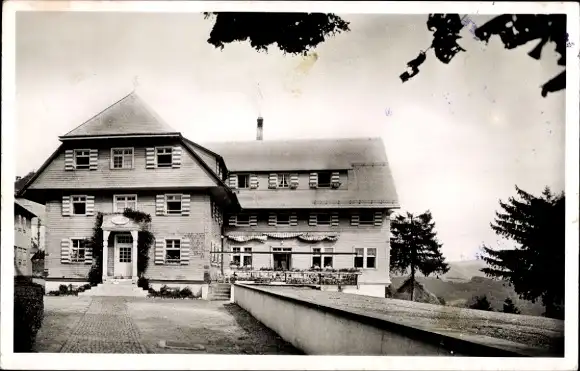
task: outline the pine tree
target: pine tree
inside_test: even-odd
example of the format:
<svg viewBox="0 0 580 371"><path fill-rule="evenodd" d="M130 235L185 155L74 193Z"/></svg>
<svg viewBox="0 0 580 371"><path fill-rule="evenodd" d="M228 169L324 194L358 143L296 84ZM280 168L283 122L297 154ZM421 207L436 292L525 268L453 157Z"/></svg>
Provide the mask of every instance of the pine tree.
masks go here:
<svg viewBox="0 0 580 371"><path fill-rule="evenodd" d="M520 310L518 309L510 298L506 298L503 305L503 312L506 313L520 314Z"/></svg>
<svg viewBox="0 0 580 371"><path fill-rule="evenodd" d="M470 309L484 310L487 311L493 311L493 309L486 295L482 295L484 296L476 296L472 298L472 302L469 306Z"/></svg>
<svg viewBox="0 0 580 371"><path fill-rule="evenodd" d="M407 215L399 215L392 221L391 228L392 233L391 242L391 271L405 273L410 269L411 275L411 300L414 300L414 289L416 270L420 271L423 275L428 276L434 273L439 273L443 274L448 272L449 268L448 264L444 262L444 258L440 250L442 246L436 238L435 225L430 210L417 216L407 212Z"/></svg>
<svg viewBox="0 0 580 371"><path fill-rule="evenodd" d="M503 210L496 213L495 221L490 225L496 234L516 242L516 249L492 249L483 245L482 259L487 263L488 267L481 270L488 276L499 279L508 280L520 298L534 302L540 297L546 309L545 315L554 318L563 318L565 271L565 194L554 195L549 188L545 189L540 197L534 196L515 186L519 199L512 197L505 203L500 200L500 205Z"/></svg>

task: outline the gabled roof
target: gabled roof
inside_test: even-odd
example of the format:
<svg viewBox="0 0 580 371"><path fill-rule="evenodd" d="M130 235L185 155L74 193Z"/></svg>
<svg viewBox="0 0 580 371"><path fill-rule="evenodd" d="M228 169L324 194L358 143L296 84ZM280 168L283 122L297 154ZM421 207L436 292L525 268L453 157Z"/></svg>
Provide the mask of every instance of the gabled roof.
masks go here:
<svg viewBox="0 0 580 371"><path fill-rule="evenodd" d="M45 206L43 205L27 199L21 198L15 198L15 203L16 203L27 210L32 214L39 218L43 221L43 220L45 216Z"/></svg>
<svg viewBox="0 0 580 371"><path fill-rule="evenodd" d="M263 140L235 142L209 143L201 144L206 148L223 156L228 170L237 172L248 171L304 171L327 170L342 170L351 169L354 163L362 164L379 163L387 162L384 145L380 138L353 138L349 139L319 139L297 140L277 140L271 141Z"/></svg>
<svg viewBox="0 0 580 371"><path fill-rule="evenodd" d="M16 212L31 219L35 217L37 217L37 215L35 214L26 207L17 199L15 199L14 202L15 212Z"/></svg>
<svg viewBox="0 0 580 371"><path fill-rule="evenodd" d="M79 126L63 136L59 137L62 140L87 138L88 137L102 137L132 135L149 135L153 136L164 135L174 135L178 137L179 133L167 124L141 99L133 92L132 92Z"/></svg>

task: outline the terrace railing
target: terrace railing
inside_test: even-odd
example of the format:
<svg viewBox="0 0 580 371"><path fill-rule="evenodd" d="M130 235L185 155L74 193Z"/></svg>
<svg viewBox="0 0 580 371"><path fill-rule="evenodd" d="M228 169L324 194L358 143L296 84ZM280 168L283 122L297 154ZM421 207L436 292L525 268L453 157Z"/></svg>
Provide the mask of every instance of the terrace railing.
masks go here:
<svg viewBox="0 0 580 371"><path fill-rule="evenodd" d="M358 278L361 272L321 271L281 271L259 270L235 270L229 277L229 282L232 283L236 281L246 281L258 283L281 283L299 285L350 285L354 286L358 284Z"/></svg>

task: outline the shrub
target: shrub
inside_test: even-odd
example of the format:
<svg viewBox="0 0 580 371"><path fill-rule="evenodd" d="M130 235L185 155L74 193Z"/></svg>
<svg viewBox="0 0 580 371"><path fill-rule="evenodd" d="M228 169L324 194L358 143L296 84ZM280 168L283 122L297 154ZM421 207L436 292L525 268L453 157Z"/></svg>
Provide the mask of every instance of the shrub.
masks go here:
<svg viewBox="0 0 580 371"><path fill-rule="evenodd" d="M149 290L150 286L149 285L149 281L146 277L142 276L138 278L137 285L137 286L145 290Z"/></svg>
<svg viewBox="0 0 580 371"><path fill-rule="evenodd" d="M193 293L189 287L185 287L179 293L182 298L193 298Z"/></svg>
<svg viewBox="0 0 580 371"><path fill-rule="evenodd" d="M95 286L101 283L102 283L102 272L100 268L94 265L90 268L87 278L91 286Z"/></svg>
<svg viewBox="0 0 580 371"><path fill-rule="evenodd" d="M84 290L88 290L91 289L92 285L91 287L91 284L86 284L82 286L84 289Z"/></svg>
<svg viewBox="0 0 580 371"><path fill-rule="evenodd" d="M480 297L477 296L473 298L471 303L468 307L471 309L483 310L488 311L493 311L493 309L486 295L484 295Z"/></svg>
<svg viewBox="0 0 580 371"><path fill-rule="evenodd" d="M69 291L68 287L66 285L62 284L60 285L59 286L59 293L62 295L66 295Z"/></svg>
<svg viewBox="0 0 580 371"><path fill-rule="evenodd" d="M510 298L506 298L503 305L503 312L505 313L520 314L520 312L519 307L518 309Z"/></svg>
<svg viewBox="0 0 580 371"><path fill-rule="evenodd" d="M440 301L441 305L446 305L446 301L445 298L441 297L442 296L437 296L438 300Z"/></svg>
<svg viewBox="0 0 580 371"><path fill-rule="evenodd" d="M44 303L43 298L44 288L38 284L30 282L15 281L14 292L14 317L13 326L14 332L13 336L14 346L14 352L31 352L36 339L36 335L42 324L44 309Z"/></svg>

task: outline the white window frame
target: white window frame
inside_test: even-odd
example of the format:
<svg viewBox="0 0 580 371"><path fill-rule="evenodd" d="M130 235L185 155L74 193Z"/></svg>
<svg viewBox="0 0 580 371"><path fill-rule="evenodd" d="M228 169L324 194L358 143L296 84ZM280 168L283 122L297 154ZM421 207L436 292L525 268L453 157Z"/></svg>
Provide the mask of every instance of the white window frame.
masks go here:
<svg viewBox="0 0 580 371"><path fill-rule="evenodd" d="M74 149L73 154L73 160L74 166L76 170L90 170L90 149ZM84 167L79 167L77 163L77 159L78 157L87 158L89 162L85 165L80 165ZM79 152L87 152L87 155L81 154L83 155L78 155Z"/></svg>
<svg viewBox="0 0 580 371"><path fill-rule="evenodd" d="M331 218L331 214L329 213L317 213L316 216L316 225L319 226L331 226L332 223ZM328 222L325 221L322 225L320 222L319 217L320 215L324 215L328 217Z"/></svg>
<svg viewBox="0 0 580 371"><path fill-rule="evenodd" d="M372 269L376 270L377 268L377 256L378 248L360 247L359 248L355 248L355 255L353 258L353 266L354 268L363 269ZM362 267L356 267L354 260L357 256L363 258L363 262ZM373 257L375 258L374 263L374 267L369 267L368 264L368 259L369 257ZM356 250L362 250L364 254L360 255L356 255ZM368 250L374 250L374 255L370 255L368 254Z"/></svg>
<svg viewBox="0 0 580 371"><path fill-rule="evenodd" d="M328 171L321 171L317 173L318 180L317 178L317 188L328 189L326 188L331 188L332 178L332 172ZM328 184L321 184L320 178L321 174L329 175L328 176Z"/></svg>
<svg viewBox="0 0 580 371"><path fill-rule="evenodd" d="M280 188L289 188L290 186L290 174L288 173L279 173L277 174L278 182L277 187Z"/></svg>
<svg viewBox="0 0 580 371"><path fill-rule="evenodd" d="M166 215L181 215L183 210L183 201L182 194L166 194L165 197L165 205ZM170 200L171 197L179 197L180 204L180 208L178 212L177 210L170 211L168 206L170 201L175 202L177 201L175 200Z"/></svg>
<svg viewBox="0 0 580 371"><path fill-rule="evenodd" d="M133 169L134 167L134 147L120 147L116 148L111 148L111 153L110 151L111 157L111 169L116 170ZM131 150L131 165L130 167L126 167L124 166L125 162L125 157L130 155L124 153L118 154L114 154L114 151L118 151L121 150L119 151ZM121 167L115 167L115 157L119 157L120 156L121 158Z"/></svg>
<svg viewBox="0 0 580 371"><path fill-rule="evenodd" d="M241 174L236 174L237 186L238 189L250 189L250 182L251 174L247 173L239 173ZM244 187L242 187L241 188L240 177L244 177L246 179L245 183L246 183Z"/></svg>
<svg viewBox="0 0 580 371"><path fill-rule="evenodd" d="M157 168L171 168L173 164L173 147L169 146L164 146L160 147L155 147L155 164ZM163 163L162 167L159 164L158 157L160 155L169 155L171 160L170 160L169 164ZM170 151L168 152L170 153L165 153L166 150ZM159 153L160 151L164 151L163 153Z"/></svg>
<svg viewBox="0 0 580 371"><path fill-rule="evenodd" d="M252 251L252 247L246 247L234 246L236 247L232 247L231 262L234 262L234 257L239 257L239 263L238 267L252 267L253 265ZM250 257L252 261L249 265L244 264L244 258L246 257Z"/></svg>
<svg viewBox="0 0 580 371"><path fill-rule="evenodd" d="M87 214L87 195L71 195L71 206L70 204L71 210L71 215L76 216L86 216ZM82 201L77 201L75 202L74 198L84 198L85 210L86 211L82 214L79 214L75 213L74 203L82 203Z"/></svg>
<svg viewBox="0 0 580 371"><path fill-rule="evenodd" d="M118 212L122 212L127 208L127 204L128 200L125 200L125 206L123 210L119 210L117 204L119 202L118 198L122 198L133 197L135 198L134 203L135 201L135 208L132 210L137 210L138 202L137 194L118 194L113 196L113 211L117 213Z"/></svg>
<svg viewBox="0 0 580 371"><path fill-rule="evenodd" d="M374 216L374 212L372 211L362 211L358 213L359 217L359 226L374 226L374 221L375 223ZM363 219L363 215L366 216L370 217L370 219L366 220Z"/></svg>
<svg viewBox="0 0 580 371"><path fill-rule="evenodd" d="M86 239L84 238L71 238L70 241L70 259L71 263L84 263L86 258L87 249L86 244ZM81 259L78 258L79 254L77 252L81 250L83 250L83 258ZM77 253L75 258L75 249ZM77 246L75 246L75 242L77 242ZM81 247L81 243L82 241L82 245Z"/></svg>
<svg viewBox="0 0 580 371"><path fill-rule="evenodd" d="M181 262L181 240L179 239L167 238L169 239L165 239L164 263L166 264L173 265L179 265ZM171 261L168 260L167 255L167 251L178 251L179 253L179 259L175 259ZM171 246L168 245L171 240ZM176 245L176 241L177 243L177 248Z"/></svg>
<svg viewBox="0 0 580 371"><path fill-rule="evenodd" d="M236 215L236 226L241 226L243 227L250 226L250 222L251 216L250 214L242 213ZM247 217L247 223L244 219L243 223L245 224L240 224L240 216Z"/></svg>

